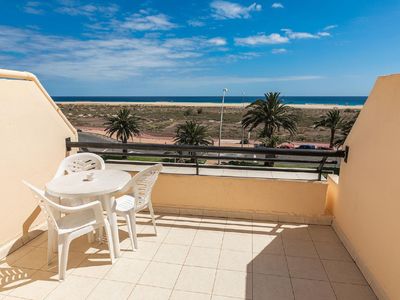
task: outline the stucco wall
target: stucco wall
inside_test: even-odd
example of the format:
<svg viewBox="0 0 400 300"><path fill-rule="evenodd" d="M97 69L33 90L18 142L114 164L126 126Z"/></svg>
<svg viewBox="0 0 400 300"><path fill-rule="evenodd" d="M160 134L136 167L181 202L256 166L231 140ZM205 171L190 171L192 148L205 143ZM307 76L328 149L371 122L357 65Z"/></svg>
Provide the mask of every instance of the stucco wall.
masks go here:
<svg viewBox="0 0 400 300"><path fill-rule="evenodd" d="M294 181L286 180L228 177L167 174L161 174L153 192L153 201L155 206L162 207L179 208L219 212L236 213L250 217L255 214L287 217L293 215L293 221L305 219L296 219L296 217L322 217L325 212L325 200L327 185L321 182Z"/></svg>
<svg viewBox="0 0 400 300"><path fill-rule="evenodd" d="M326 197L326 212L329 214L333 214L333 208L336 202L338 197L339 185L339 176L337 175L329 174L327 178L327 183L328 185Z"/></svg>
<svg viewBox="0 0 400 300"><path fill-rule="evenodd" d="M400 237L400 200L399 196L400 188L400 178L399 174L400 160L399 150L400 146L399 134L400 130L400 75L379 77L346 142L350 149L348 163L342 163L341 167L338 197L331 207L335 218L334 225L338 232L377 294L382 298L395 299L400 299Z"/></svg>
<svg viewBox="0 0 400 300"><path fill-rule="evenodd" d="M0 155L0 169L1 203L0 218L1 222L0 231L0 246L12 240L17 239L30 230L43 219L37 217L39 212L36 201L26 187L20 181L24 179L40 187L52 178L60 162L65 156L65 137L76 138L76 132L65 119L54 103L50 101L49 97L40 84L32 74L27 73L9 72L5 70L0 70L0 134L1 138Z"/></svg>

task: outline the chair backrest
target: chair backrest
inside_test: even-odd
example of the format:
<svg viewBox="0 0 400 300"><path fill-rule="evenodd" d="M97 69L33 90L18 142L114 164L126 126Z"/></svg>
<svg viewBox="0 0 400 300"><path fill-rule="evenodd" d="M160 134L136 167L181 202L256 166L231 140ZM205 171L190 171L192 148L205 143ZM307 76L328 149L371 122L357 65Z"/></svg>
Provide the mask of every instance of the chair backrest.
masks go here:
<svg viewBox="0 0 400 300"><path fill-rule="evenodd" d="M47 220L54 225L56 230L59 230L58 225L53 213L53 209L52 207L58 205L54 203L54 202L47 198L44 191L37 188L31 184L25 181L22 182L33 192L33 193L35 197L38 201L42 211L46 216Z"/></svg>
<svg viewBox="0 0 400 300"><path fill-rule="evenodd" d="M91 153L77 153L79 154L74 154L64 158L59 167L54 177L55 178L73 173L78 172L93 170L105 170L105 165L104 160L98 155Z"/></svg>
<svg viewBox="0 0 400 300"><path fill-rule="evenodd" d="M152 190L160 172L161 172L162 168L162 164L157 164L143 170L138 173L132 178L133 192L136 204L140 203L140 205L146 205L150 201L151 197Z"/></svg>

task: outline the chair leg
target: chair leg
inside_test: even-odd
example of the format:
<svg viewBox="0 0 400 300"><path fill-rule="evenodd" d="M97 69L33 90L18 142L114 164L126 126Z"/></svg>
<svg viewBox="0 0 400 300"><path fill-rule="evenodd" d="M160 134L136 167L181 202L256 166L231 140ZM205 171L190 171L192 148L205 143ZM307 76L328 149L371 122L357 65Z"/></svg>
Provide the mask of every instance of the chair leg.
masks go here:
<svg viewBox="0 0 400 300"><path fill-rule="evenodd" d="M103 231L103 227L99 227L96 231L96 236L97 236L96 238L98 242L102 243L103 241L103 237L104 233Z"/></svg>
<svg viewBox="0 0 400 300"><path fill-rule="evenodd" d="M134 249L138 249L137 233L136 228L136 216L134 211L133 210L129 212L129 217L130 225L133 237L134 247Z"/></svg>
<svg viewBox="0 0 400 300"><path fill-rule="evenodd" d="M68 257L70 241L68 237L69 236L61 236L63 237L59 237L58 246L58 259L59 279L60 281L65 279L65 277L68 261Z"/></svg>
<svg viewBox="0 0 400 300"><path fill-rule="evenodd" d="M156 223L154 215L154 211L152 206L152 202L150 201L149 200L149 205L148 205L152 220L153 225L155 232L156 236L157 234Z"/></svg>
<svg viewBox="0 0 400 300"><path fill-rule="evenodd" d="M130 238L132 249L132 251L135 251L135 245L133 233L133 229L132 229L130 216L129 214L125 214L125 218L127 226L128 232Z"/></svg>
<svg viewBox="0 0 400 300"><path fill-rule="evenodd" d="M107 241L109 249L111 261L113 264L115 259L113 244L112 238L111 229L109 222L106 220L105 219L104 227L107 239Z"/></svg>
<svg viewBox="0 0 400 300"><path fill-rule="evenodd" d="M50 265L53 254L53 239L55 238L54 235L54 230L49 224L48 227L48 236L47 253L47 265Z"/></svg>
<svg viewBox="0 0 400 300"><path fill-rule="evenodd" d="M89 243L93 243L95 239L94 236L93 232L89 232L91 233L88 233L88 241Z"/></svg>

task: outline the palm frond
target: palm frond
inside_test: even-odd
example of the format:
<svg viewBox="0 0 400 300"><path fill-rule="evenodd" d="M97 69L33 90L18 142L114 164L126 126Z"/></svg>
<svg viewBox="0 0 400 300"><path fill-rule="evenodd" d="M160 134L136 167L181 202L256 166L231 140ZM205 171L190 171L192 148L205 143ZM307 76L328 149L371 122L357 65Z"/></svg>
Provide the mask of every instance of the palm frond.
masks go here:
<svg viewBox="0 0 400 300"><path fill-rule="evenodd" d="M106 133L112 138L115 134L117 139L125 143L134 136L140 135L140 128L139 121L140 123L140 118L130 110L126 108L121 108L117 113L117 115L108 117L107 116L106 121L104 124Z"/></svg>
<svg viewBox="0 0 400 300"><path fill-rule="evenodd" d="M265 93L265 99L258 99L246 107L246 112L242 119L242 127L251 131L263 124L263 127L260 136L270 139L279 131L282 129L287 131L293 136L297 131L297 117L292 113L290 108L281 101L280 97L280 93L276 92Z"/></svg>
<svg viewBox="0 0 400 300"><path fill-rule="evenodd" d="M211 139L208 135L208 131L207 127L200 124L194 121L186 121L185 123L177 126L176 135L174 139L175 144L198 145L210 145L213 143Z"/></svg>

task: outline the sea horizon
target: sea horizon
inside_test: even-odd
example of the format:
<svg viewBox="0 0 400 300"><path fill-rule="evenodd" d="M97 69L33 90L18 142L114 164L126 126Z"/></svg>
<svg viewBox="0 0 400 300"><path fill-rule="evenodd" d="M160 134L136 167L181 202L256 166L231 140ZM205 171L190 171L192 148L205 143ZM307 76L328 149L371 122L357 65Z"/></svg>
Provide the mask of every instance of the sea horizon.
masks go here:
<svg viewBox="0 0 400 300"><path fill-rule="evenodd" d="M139 103L147 102L150 103L164 102L177 103L220 103L222 96L53 96L52 98L57 102L116 102ZM292 104L305 105L309 104L334 105L355 106L364 105L364 104L368 96L282 96L281 98L283 103L288 104ZM263 99L263 96L225 96L225 103L236 104L253 102L257 99Z"/></svg>

